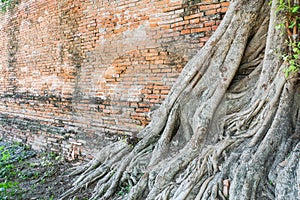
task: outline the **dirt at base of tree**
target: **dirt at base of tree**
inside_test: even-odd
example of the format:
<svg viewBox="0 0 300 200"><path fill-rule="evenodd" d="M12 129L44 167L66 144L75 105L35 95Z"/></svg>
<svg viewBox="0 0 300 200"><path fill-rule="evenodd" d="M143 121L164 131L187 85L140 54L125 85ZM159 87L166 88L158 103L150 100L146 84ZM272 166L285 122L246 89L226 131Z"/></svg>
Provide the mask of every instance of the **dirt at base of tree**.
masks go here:
<svg viewBox="0 0 300 200"><path fill-rule="evenodd" d="M35 152L19 143L9 143L2 141L0 143L0 199L24 199L32 200L36 199L43 200L49 200L56 199L63 193L70 188L73 181L73 178L66 175L70 169L77 165L82 164L82 162L74 160L75 161L67 161L57 154L49 152ZM79 191L74 199L87 199L90 195L88 190L83 193Z"/></svg>

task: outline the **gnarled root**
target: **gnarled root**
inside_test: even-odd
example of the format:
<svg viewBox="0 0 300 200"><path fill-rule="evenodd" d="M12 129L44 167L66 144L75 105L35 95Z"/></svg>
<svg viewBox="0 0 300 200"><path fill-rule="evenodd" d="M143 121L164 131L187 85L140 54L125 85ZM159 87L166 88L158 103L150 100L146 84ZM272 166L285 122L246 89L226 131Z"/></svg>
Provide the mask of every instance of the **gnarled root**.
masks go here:
<svg viewBox="0 0 300 200"><path fill-rule="evenodd" d="M90 163L75 170L72 174L79 175L72 188L60 197L65 199L79 190L97 181L91 199L118 199L118 192L121 187L131 188L129 193L120 198L133 200L194 199L198 200L203 199L284 199L284 195L293 194L295 198L300 198L299 190L299 143L299 105L292 102L300 102L298 97L294 94L296 81L287 82L282 72L285 65L280 58L274 56L273 50L284 43L284 38L274 28L277 15L275 13L277 1L273 0L271 19L265 14L269 12L268 1L254 0L250 1L242 0L233 0L224 20L217 31L198 54L188 63L166 100L156 112L151 122L138 136L140 140L134 147L122 142L118 142L105 147ZM297 187L289 187L293 182ZM268 35L264 34L268 28Z"/></svg>

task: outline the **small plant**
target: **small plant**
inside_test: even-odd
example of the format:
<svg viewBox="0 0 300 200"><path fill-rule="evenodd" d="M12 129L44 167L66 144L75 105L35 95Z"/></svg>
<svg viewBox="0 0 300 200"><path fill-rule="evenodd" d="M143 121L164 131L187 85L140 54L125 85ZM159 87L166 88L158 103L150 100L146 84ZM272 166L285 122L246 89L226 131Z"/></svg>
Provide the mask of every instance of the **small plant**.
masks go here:
<svg viewBox="0 0 300 200"><path fill-rule="evenodd" d="M119 192L118 193L119 196L124 196L129 193L132 187L132 185L131 184L127 184L129 185L122 186Z"/></svg>
<svg viewBox="0 0 300 200"><path fill-rule="evenodd" d="M19 180L26 180L35 177L35 174L30 171L21 170L23 165L25 165L24 160L35 155L35 152L30 150L30 149L21 143L17 142L11 143L6 142L2 142L0 146L0 199L19 199L19 195L21 195L21 190Z"/></svg>
<svg viewBox="0 0 300 200"><path fill-rule="evenodd" d="M2 151L1 155L2 153L1 161L6 162L11 158L11 154L9 150L6 150Z"/></svg>
<svg viewBox="0 0 300 200"><path fill-rule="evenodd" d="M272 185L274 185L272 180L269 180L269 184Z"/></svg>
<svg viewBox="0 0 300 200"><path fill-rule="evenodd" d="M19 183L18 182L6 181L1 183L0 184L0 198L3 199L10 199L15 196L16 196L17 191Z"/></svg>
<svg viewBox="0 0 300 200"><path fill-rule="evenodd" d="M295 73L299 71L300 69L300 63L299 59L300 53L300 45L299 36L300 22L299 24L300 18L300 5L298 4L294 4L293 1L289 0L279 0L279 4L277 8L277 12L281 12L285 15L283 22L277 25L275 29L280 29L284 32L283 33L287 34L287 39L286 41L287 49L285 53L283 53L282 58L287 64L289 66L283 71L285 72L285 76L288 77L291 73Z"/></svg>
<svg viewBox="0 0 300 200"><path fill-rule="evenodd" d="M56 153L52 152L46 152L42 154L42 162L40 163L42 167L43 166L52 166L54 165L54 161L63 161L64 159L64 158Z"/></svg>
<svg viewBox="0 0 300 200"><path fill-rule="evenodd" d="M6 12L8 8L10 8L12 4L13 0L0 0L0 8L2 12Z"/></svg>
<svg viewBox="0 0 300 200"><path fill-rule="evenodd" d="M6 165L0 169L0 178L11 178L15 177L16 174L15 167L13 164L9 164L7 165Z"/></svg>

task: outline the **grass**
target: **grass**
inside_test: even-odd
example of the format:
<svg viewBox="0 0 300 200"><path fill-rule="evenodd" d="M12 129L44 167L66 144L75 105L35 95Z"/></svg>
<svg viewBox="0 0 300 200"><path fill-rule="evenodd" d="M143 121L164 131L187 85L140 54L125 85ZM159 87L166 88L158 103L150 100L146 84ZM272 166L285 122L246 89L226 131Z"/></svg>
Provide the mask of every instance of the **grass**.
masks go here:
<svg viewBox="0 0 300 200"><path fill-rule="evenodd" d="M41 158L40 157L41 162L35 163L31 163L28 158L32 157L36 155L36 153L20 143L6 143L0 140L0 200L13 199L22 199L22 195L26 189L22 188L20 182L32 181L36 184L31 185L32 190L36 188L40 184L44 184L47 177L51 176L56 172L53 168L54 163L57 163L63 158L54 153L44 153L40 154ZM40 171L39 172L40 168L47 169L44 171ZM53 196L48 198L53 199Z"/></svg>

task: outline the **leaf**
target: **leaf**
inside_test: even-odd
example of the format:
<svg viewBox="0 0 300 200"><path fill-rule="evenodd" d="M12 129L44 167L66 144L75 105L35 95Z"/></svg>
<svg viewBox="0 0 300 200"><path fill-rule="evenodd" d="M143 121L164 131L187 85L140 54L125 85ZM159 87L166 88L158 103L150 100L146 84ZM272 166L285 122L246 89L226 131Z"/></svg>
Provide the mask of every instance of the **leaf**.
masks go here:
<svg viewBox="0 0 300 200"><path fill-rule="evenodd" d="M270 7L271 6L273 1L271 0L269 2Z"/></svg>
<svg viewBox="0 0 300 200"><path fill-rule="evenodd" d="M277 30L281 29L283 26L284 28L284 24L282 23L275 26L276 31Z"/></svg>
<svg viewBox="0 0 300 200"><path fill-rule="evenodd" d="M283 71L285 72L285 77L289 77L289 71L287 70Z"/></svg>
<svg viewBox="0 0 300 200"><path fill-rule="evenodd" d="M295 64L295 60L289 60L290 67L294 65Z"/></svg>
<svg viewBox="0 0 300 200"><path fill-rule="evenodd" d="M296 6L292 7L292 8L291 12L294 13L298 12L299 8L299 6Z"/></svg>
<svg viewBox="0 0 300 200"><path fill-rule="evenodd" d="M299 50L297 47L294 47L293 50L293 52L297 53Z"/></svg>
<svg viewBox="0 0 300 200"><path fill-rule="evenodd" d="M289 56L287 55L282 55L282 59L285 61L287 61Z"/></svg>
<svg viewBox="0 0 300 200"><path fill-rule="evenodd" d="M285 1L284 0L280 0L279 3L281 5L285 5Z"/></svg>
<svg viewBox="0 0 300 200"><path fill-rule="evenodd" d="M293 20L289 26L289 28L293 28L296 24L295 20L294 22Z"/></svg>

